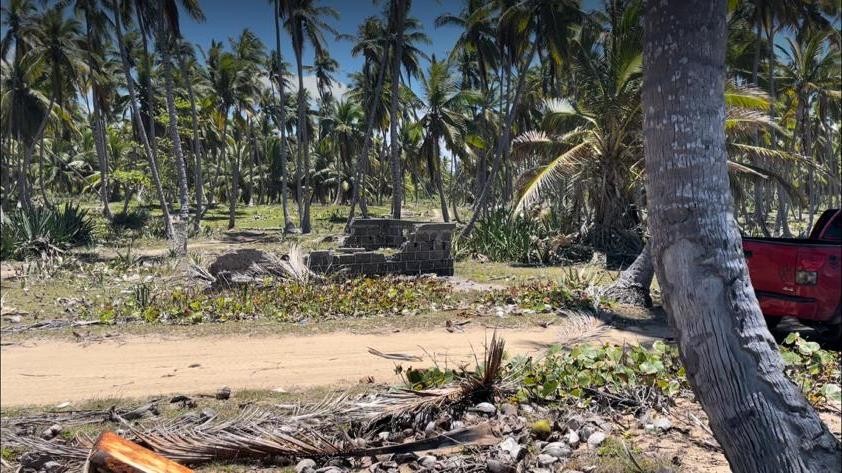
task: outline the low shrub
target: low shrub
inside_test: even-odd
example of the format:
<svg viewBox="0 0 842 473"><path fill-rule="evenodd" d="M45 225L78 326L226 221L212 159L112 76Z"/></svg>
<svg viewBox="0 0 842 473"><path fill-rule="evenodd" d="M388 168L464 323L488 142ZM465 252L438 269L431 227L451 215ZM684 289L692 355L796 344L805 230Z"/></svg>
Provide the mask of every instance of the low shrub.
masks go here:
<svg viewBox="0 0 842 473"><path fill-rule="evenodd" d="M92 243L94 224L87 211L72 203L68 203L58 208L37 207L18 209L8 214L2 224L2 235L0 253L3 259L23 259L35 256L47 256L59 253L73 246Z"/></svg>
<svg viewBox="0 0 842 473"><path fill-rule="evenodd" d="M442 303L448 298L449 288L444 282L434 279L356 278L338 282L304 283L295 282L239 287L216 292L208 292L179 289L170 292L155 294L145 287L141 299L136 292L131 299L102 306L94 311L93 316L105 322L138 319L148 322L177 323L221 322L229 320L273 319L285 322L295 322L307 319L322 320L398 315L428 309L432 303Z"/></svg>
<svg viewBox="0 0 842 473"><path fill-rule="evenodd" d="M568 264L591 260L593 250L576 242L569 237L559 232L559 228L564 228L551 213L543 217L531 218L513 214L506 209L497 209L478 221L475 229L468 238L454 241L454 248L457 257L486 257L492 261L538 265L563 263Z"/></svg>
<svg viewBox="0 0 842 473"><path fill-rule="evenodd" d="M146 226L149 220L149 211L143 208L138 208L124 212L122 211L114 214L111 223L112 227L118 229L141 230Z"/></svg>

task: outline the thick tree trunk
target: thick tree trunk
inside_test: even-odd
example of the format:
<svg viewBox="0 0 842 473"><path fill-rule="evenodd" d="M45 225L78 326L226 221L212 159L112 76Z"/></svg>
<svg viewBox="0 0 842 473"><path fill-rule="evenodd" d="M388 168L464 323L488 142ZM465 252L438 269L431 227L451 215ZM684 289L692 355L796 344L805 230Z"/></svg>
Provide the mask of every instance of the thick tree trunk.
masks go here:
<svg viewBox="0 0 842 473"><path fill-rule="evenodd" d="M277 79L279 96L279 114L280 142L279 147L281 175L281 190L283 221L283 233L294 231L294 226L289 218L288 201L287 156L286 121L286 108L285 110L286 99L283 81L283 74L280 35L280 21L281 11L280 0L275 0L275 12L274 17L276 49L278 68L278 75Z"/></svg>
<svg viewBox="0 0 842 473"><path fill-rule="evenodd" d="M170 62L170 46L163 37L166 33L159 31L159 48L162 58L162 63L165 86L165 98L168 117L168 130L172 144L177 173L177 181L179 192L179 219L172 225L175 231L172 248L178 256L185 256L187 252L187 231L189 219L189 196L186 163L184 157L180 136L178 130L178 118L174 100L174 86L172 76L172 66Z"/></svg>
<svg viewBox="0 0 842 473"><path fill-rule="evenodd" d="M741 237L734 221L726 160L724 125L725 115L724 97L726 30L726 0L688 0L684 1L647 2L644 20L644 71L642 95L648 198L652 251L667 313L678 335L680 352L691 386L709 418L713 432L734 472L821 472L842 470L842 447L823 424L800 391L783 373L783 362L767 329L752 289L742 251Z"/></svg>
<svg viewBox="0 0 842 473"><path fill-rule="evenodd" d="M398 131L398 100L400 80L400 71L403 40L404 17L406 8L404 0L394 0L392 7L396 16L395 21L395 44L392 65L390 108L390 140L391 162L392 194L392 218L401 219L401 208L403 193L403 188Z"/></svg>
<svg viewBox="0 0 842 473"><path fill-rule="evenodd" d="M652 261L650 245L647 241L642 251L630 266L621 273L616 281L604 289L603 296L624 304L646 307L652 307L650 289L654 275L654 266Z"/></svg>
<svg viewBox="0 0 842 473"><path fill-rule="evenodd" d="M172 238L174 234L170 215L169 208L158 171L157 163L146 132L137 102L137 97L133 79L131 75L128 54L123 41L122 24L117 0L111 0L113 9L115 13L114 18L116 37L119 47L123 71L126 81L127 90L129 94L130 107L135 118L138 133L150 167L150 173L155 187L162 211L168 237Z"/></svg>

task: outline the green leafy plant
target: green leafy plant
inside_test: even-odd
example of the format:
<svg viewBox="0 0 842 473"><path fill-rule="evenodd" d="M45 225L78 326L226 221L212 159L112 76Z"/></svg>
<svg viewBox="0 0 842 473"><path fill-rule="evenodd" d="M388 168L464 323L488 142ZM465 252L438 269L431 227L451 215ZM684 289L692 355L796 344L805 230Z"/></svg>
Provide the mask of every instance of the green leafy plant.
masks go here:
<svg viewBox="0 0 842 473"><path fill-rule="evenodd" d="M589 404L594 401L612 403L631 408L641 407L641 399L646 399L655 405L668 403L670 399L688 388L676 348L667 345L657 340L651 347L583 344L568 349L557 346L552 348L546 357L539 361L521 358L513 360L511 368L520 374L521 386L517 394L518 399L573 404Z"/></svg>
<svg viewBox="0 0 842 473"><path fill-rule="evenodd" d="M842 398L840 367L839 355L821 348L817 342L804 340L796 331L788 335L780 347L780 352L786 366L785 372L793 382L800 386L805 395L812 404L817 405L824 404L830 401L841 402Z"/></svg>
<svg viewBox="0 0 842 473"><path fill-rule="evenodd" d="M559 282L532 282L488 292L482 298L480 302L493 305L506 304L515 304L520 307L538 312L548 312L560 309L591 309L599 305L592 291L588 290L589 285L583 284L583 280L563 280Z"/></svg>
<svg viewBox="0 0 842 473"><path fill-rule="evenodd" d="M72 246L88 244L92 242L94 225L86 210L72 203L67 203L61 207L55 208L42 207L22 208L9 213L0 230L3 235L0 255L4 259L24 259L35 256L49 256L61 253Z"/></svg>
<svg viewBox="0 0 842 473"><path fill-rule="evenodd" d="M147 294L143 306L137 296L112 306L104 306L103 310L114 310L117 319L139 319L150 322L189 323L265 318L288 322L294 322L307 319L324 320L347 318L378 317L400 315L426 309L433 303L443 303L450 296L447 284L435 279L355 278L350 280L309 282L289 281L277 284L270 280L262 285L243 285L215 292L209 292L178 288L166 294L158 294L153 298Z"/></svg>

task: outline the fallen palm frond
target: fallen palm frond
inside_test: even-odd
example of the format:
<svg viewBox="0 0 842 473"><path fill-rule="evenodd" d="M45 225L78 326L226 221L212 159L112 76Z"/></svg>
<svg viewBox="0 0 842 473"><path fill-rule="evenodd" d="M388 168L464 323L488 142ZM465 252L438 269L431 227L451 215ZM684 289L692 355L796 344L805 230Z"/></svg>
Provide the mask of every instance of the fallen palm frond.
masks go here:
<svg viewBox="0 0 842 473"><path fill-rule="evenodd" d="M411 355L399 353L384 353L371 347L368 347L368 352L373 355L383 358L392 360L405 361L421 361L424 359L422 357L415 355Z"/></svg>
<svg viewBox="0 0 842 473"><path fill-rule="evenodd" d="M191 412L182 416L153 424L134 423L126 417L138 419L137 413L148 411L150 403L135 409L100 411L39 419L39 424L60 419L66 422L95 423L111 420L119 422L128 433L127 438L172 460L189 464L196 464L219 460L254 459L275 456L305 458L357 457L428 450L463 444L495 444L490 425L483 424L453 430L430 438L391 445L365 446L378 441L373 435L386 425L398 426L407 423L427 422L434 415L449 409L463 409L478 401L489 400L511 388L503 374L504 342L495 332L487 346L482 362L474 372L464 373L455 385L425 390L395 389L382 393L364 394L353 398L345 392L312 405L245 406L233 419L218 419L215 414ZM71 445L16 433L20 424L9 421L3 424L4 445L34 452L75 465L85 460L93 442L90 438L78 438ZM353 438L340 426L351 426L357 437Z"/></svg>

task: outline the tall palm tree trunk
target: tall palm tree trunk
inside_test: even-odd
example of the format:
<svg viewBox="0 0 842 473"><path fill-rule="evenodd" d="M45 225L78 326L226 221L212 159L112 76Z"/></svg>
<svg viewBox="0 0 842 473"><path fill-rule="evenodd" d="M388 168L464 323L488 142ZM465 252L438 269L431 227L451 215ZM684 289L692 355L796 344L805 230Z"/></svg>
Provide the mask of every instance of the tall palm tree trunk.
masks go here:
<svg viewBox="0 0 842 473"><path fill-rule="evenodd" d="M309 187L310 186L309 167L309 152L307 140L305 97L305 92L303 82L302 45L297 42L294 47L295 51L298 80L298 136L299 140L298 147L298 168L297 172L299 176L297 180L299 199L298 205L299 209L299 221L302 233L310 233L310 201L311 195Z"/></svg>
<svg viewBox="0 0 842 473"><path fill-rule="evenodd" d="M280 139L279 149L280 157L281 179L281 188L283 223L283 232L293 231L294 227L289 217L288 199L287 152L286 127L286 97L283 83L281 46L280 37L280 25L281 7L280 0L275 0L275 5L276 9L274 15L275 37L278 68L278 77L277 77L279 97L279 117Z"/></svg>
<svg viewBox="0 0 842 473"><path fill-rule="evenodd" d="M192 152L194 160L195 216L193 225L195 230L198 230L204 211L204 185L202 169L202 163L203 159L199 129L199 125L195 94L192 84L192 80L190 70L184 58L184 54L177 54L180 70L184 78L190 104L192 135Z"/></svg>
<svg viewBox="0 0 842 473"><path fill-rule="evenodd" d="M230 168L231 166L231 181L228 194L229 206L229 219L227 229L233 229L236 223L236 208L239 198L240 163L239 156L239 150L235 150L234 156L231 159ZM224 113L226 117L223 122L222 139L222 156L221 161L225 164L227 157L227 127L228 129L227 108Z"/></svg>
<svg viewBox="0 0 842 473"><path fill-rule="evenodd" d="M644 114L644 137L652 251L668 317L678 336L681 357L695 395L708 415L710 426L734 472L813 472L842 470L842 448L795 385L783 372L784 364L767 329L751 285L734 216L728 176L724 124L725 53L727 37L726 0L689 0L666 2L647 2L644 17L644 60L642 98Z"/></svg>
<svg viewBox="0 0 842 473"><path fill-rule="evenodd" d="M432 164L432 168L434 171L434 184L439 195L442 217L444 222L448 222L450 221L442 177L439 137L435 137L433 147L435 151L433 156L430 158L434 160Z"/></svg>
<svg viewBox="0 0 842 473"><path fill-rule="evenodd" d="M24 144L24 155L19 172L19 201L22 207L28 209L32 208L32 198L28 178L28 172L31 166L35 146L38 142L43 134L50 117L52 108L55 103L56 95L55 90L50 94L50 99L44 115L39 126L31 140Z"/></svg>
<svg viewBox="0 0 842 473"><path fill-rule="evenodd" d="M175 233L173 239L175 243L173 248L178 256L185 256L187 252L187 227L189 220L189 196L186 164L184 157L180 136L178 132L178 118L174 100L174 86L172 76L172 66L170 62L170 45L162 36L159 40L159 47L162 57L162 62L165 85L165 97L168 116L168 127L170 138L172 142L177 174L177 182L179 190L179 221L174 226ZM159 31L159 35L164 36L165 32Z"/></svg>
<svg viewBox="0 0 842 473"><path fill-rule="evenodd" d="M401 207L403 195L403 189L398 132L398 99L401 76L400 71L403 41L404 18L406 9L404 0L395 0L392 6L395 16L395 44L392 63L390 109L390 140L391 162L392 194L392 218L401 219Z"/></svg>
<svg viewBox="0 0 842 473"><path fill-rule="evenodd" d="M148 161L151 175L161 207L168 237L173 239L174 233L168 203L163 188L158 169L156 160L151 147L137 102L137 97L133 79L131 75L128 54L123 39L122 22L117 0L111 0L114 13L116 38L119 46L123 71L125 77L131 110L136 122L138 133Z"/></svg>

